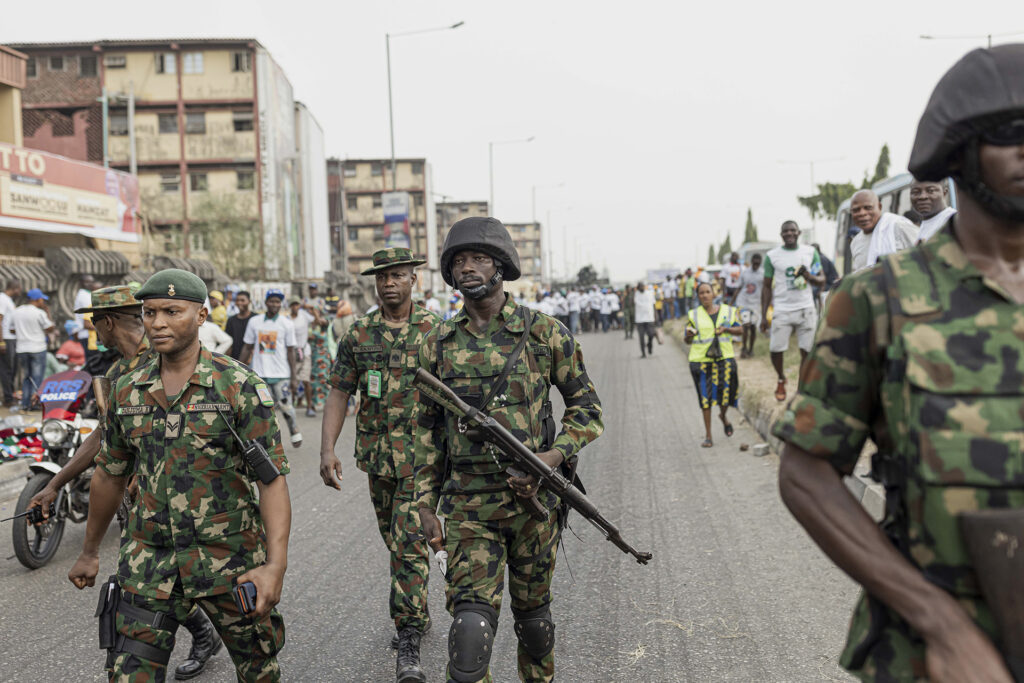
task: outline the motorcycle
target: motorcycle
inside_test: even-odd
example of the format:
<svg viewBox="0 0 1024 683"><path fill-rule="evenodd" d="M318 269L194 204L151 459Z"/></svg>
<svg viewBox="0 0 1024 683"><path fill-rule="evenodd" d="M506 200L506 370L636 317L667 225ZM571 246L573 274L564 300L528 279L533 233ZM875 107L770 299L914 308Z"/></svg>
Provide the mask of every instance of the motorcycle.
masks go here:
<svg viewBox="0 0 1024 683"><path fill-rule="evenodd" d="M35 433L41 440L44 452L40 460L29 464L30 474L29 479L16 504L13 543L16 557L26 568L35 569L44 566L55 554L62 539L66 523L69 519L76 524L85 521L88 514L90 481L93 467L87 470L60 490L53 504L53 513L43 522L33 521L33 516L27 514L29 503L67 463L88 434L99 428L99 420L86 417L91 411L91 401L87 399L93 378L88 372L69 370L52 375L44 380L38 392L38 397L43 410L43 418L40 424L24 429L28 433Z"/></svg>

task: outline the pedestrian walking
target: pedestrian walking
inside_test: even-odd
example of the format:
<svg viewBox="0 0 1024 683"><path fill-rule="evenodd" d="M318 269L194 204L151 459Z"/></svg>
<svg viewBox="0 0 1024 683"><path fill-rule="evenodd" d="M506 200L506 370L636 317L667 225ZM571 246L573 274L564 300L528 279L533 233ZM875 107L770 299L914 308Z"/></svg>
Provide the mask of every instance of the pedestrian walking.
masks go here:
<svg viewBox="0 0 1024 683"><path fill-rule="evenodd" d="M230 353L231 358L239 359L244 345L244 337L249 320L254 314L250 307L251 297L249 292L244 290L236 292L234 302L238 312L227 319L225 330L232 338Z"/></svg>
<svg viewBox="0 0 1024 683"><path fill-rule="evenodd" d="M785 221L781 228L782 246L776 247L767 253L765 260L761 310L762 314L761 327L762 332L769 333L768 314L769 306L773 307L769 342L770 358L779 379L774 396L780 402L786 399L786 380L784 372L784 353L788 348L791 336L796 333L802 366L812 345L817 321L817 315L811 286L824 283L818 251L811 246L798 244L800 230L795 221Z"/></svg>
<svg viewBox="0 0 1024 683"><path fill-rule="evenodd" d="M112 681L163 681L177 628L197 604L211 620L233 659L239 681L280 681L281 675L276 655L285 642L284 623L274 606L279 602L286 567L291 510L285 475L289 472L273 413L273 399L264 382L241 363L200 348L197 330L205 319L206 285L192 273L171 268L154 274L134 295L143 302L143 319L155 356L119 378L112 391L103 447L90 483L90 510L83 550L67 576L78 589L94 585L99 569L99 545L124 495L128 475L138 473L138 489L121 542L117 574L100 591L101 645L108 649L107 667ZM256 587L256 602L253 612L243 615L232 596L233 586L248 583ZM255 440L269 455L255 471L243 466L242 441ZM229 427L241 438L231 438Z"/></svg>
<svg viewBox="0 0 1024 683"><path fill-rule="evenodd" d="M684 306L682 312L683 316L688 316L689 310L697 305L695 297L697 280L696 276L691 268L686 268L685 275L682 284L683 302Z"/></svg>
<svg viewBox="0 0 1024 683"><path fill-rule="evenodd" d="M655 327L656 315L654 294L642 280L637 286L634 296L635 317L636 325L641 351L641 359L653 353L653 340L655 336Z"/></svg>
<svg viewBox="0 0 1024 683"><path fill-rule="evenodd" d="M96 335L89 315L75 314L75 336L85 349L87 360L97 354ZM91 299L91 292L99 288L100 284L91 274L85 274L80 277L80 286L76 293L73 304L74 309L85 308L89 307Z"/></svg>
<svg viewBox="0 0 1024 683"><path fill-rule="evenodd" d="M211 290L208 295L208 300L211 307L209 310L208 320L224 331L226 327L227 320L229 316L228 311L224 303L224 294L217 290Z"/></svg>
<svg viewBox="0 0 1024 683"><path fill-rule="evenodd" d="M6 282L4 291L0 292L0 329L2 329L2 338L0 338L0 389L2 389L2 399L4 408L14 406L14 382L17 371L17 361L16 338L14 331L14 314L16 307L13 300L20 296L22 290L20 281L13 279Z"/></svg>
<svg viewBox="0 0 1024 683"><path fill-rule="evenodd" d="M581 295L577 290L573 289L568 292L567 296L567 300L569 311L569 330L574 336L580 333L581 303Z"/></svg>
<svg viewBox="0 0 1024 683"><path fill-rule="evenodd" d="M729 262L724 265L720 273L721 285L723 289L723 294L726 300L732 300L736 293L740 285L740 278L743 268L739 262L739 254L736 252L732 252L729 257Z"/></svg>
<svg viewBox="0 0 1024 683"><path fill-rule="evenodd" d="M489 664L508 571L508 587L518 643L518 672L523 681L551 681L554 677L555 624L551 613L551 584L561 527L557 498L532 476L516 477L506 472L512 461L435 406L427 408L418 425L415 487L423 531L431 543L443 543L452 563L448 567L446 597L454 621L449 634L448 681L491 680ZM464 312L429 332L419 349L420 366L470 399L551 467L560 469L572 481L579 450L602 434L601 404L586 371L580 346L565 327L552 318L517 305L503 290L503 283L520 277L519 257L506 227L494 218L473 217L458 221L450 230L441 253L441 274L449 285L460 288L466 298ZM566 405L558 435L548 393L556 386ZM522 500L535 497L551 511L543 522L528 512ZM443 531L437 510L446 518Z"/></svg>
<svg viewBox="0 0 1024 683"><path fill-rule="evenodd" d="M310 396L314 410L324 405L329 389L328 381L333 358L328 349L328 333L329 325L326 317L320 316L309 326L309 342L311 350L311 365ZM336 316L337 307L333 312Z"/></svg>
<svg viewBox="0 0 1024 683"><path fill-rule="evenodd" d="M762 259L761 254L754 254L748 267L744 269L739 278L739 284L729 302L733 306L737 308L742 327L741 358L752 358L758 328L762 319L761 308L762 292L764 284L764 275L761 269Z"/></svg>
<svg viewBox="0 0 1024 683"><path fill-rule="evenodd" d="M298 365L295 377L301 390L301 396L295 396L295 407L304 402L306 406L305 417L315 417L316 413L311 396L312 392L312 348L310 342L310 326L322 320L321 309L310 303L304 303L297 300L292 300L289 305L289 318L295 328L296 348ZM310 290L315 292L315 287Z"/></svg>
<svg viewBox="0 0 1024 683"><path fill-rule="evenodd" d="M291 445L297 448L302 445L302 437L297 424L294 403L298 390L298 356L294 325L287 316L280 313L285 294L277 288L267 290L265 297L266 313L255 315L249 320L243 340L241 362L250 366L267 384L277 407L284 415L291 437Z"/></svg>
<svg viewBox="0 0 1024 683"><path fill-rule="evenodd" d="M632 338L635 326L635 312L634 289L631 285L627 284L624 290L620 292L621 300L621 306L623 313L623 327L625 334L625 339Z"/></svg>
<svg viewBox="0 0 1024 683"><path fill-rule="evenodd" d="M33 393L39 390L45 375L46 360L49 337L56 328L49 315L46 302L50 298L37 288L32 288L26 294L28 302L16 308L13 317L13 326L16 339L16 347L19 363L23 376L21 410L28 411L32 404L31 400Z"/></svg>
<svg viewBox="0 0 1024 683"><path fill-rule="evenodd" d="M950 69L938 83L920 120L908 168L921 181L939 182L951 175L957 183L959 213L922 245L881 258L876 266L844 278L832 294L797 395L772 431L785 442L778 482L783 500L818 545L865 590L854 611L840 664L864 681L1022 681L1019 542L1024 503L1021 440L1021 407L1024 403L1024 356L1021 351L1021 312L1024 305L1024 187L1024 105L1024 44L973 50ZM878 528L841 481L841 475L851 475L868 438L878 447L871 468L885 488L885 518Z"/></svg>
<svg viewBox="0 0 1024 683"><path fill-rule="evenodd" d="M406 248L386 248L373 254L373 266L361 274L374 276L381 309L357 319L339 344L338 355L330 376L331 389L324 412L319 471L325 485L340 490L342 466L334 452L345 418L349 397L360 393L355 454L357 467L367 473L371 500L384 544L389 550L391 572L389 610L397 632L391 646L398 648L396 676L399 683L425 682L426 678L420 666L420 638L430 627L427 593L429 562L426 540L421 531L413 495L414 453L420 447L414 443L414 427L424 406L412 382L419 360L414 352L441 318L411 301L416 279L415 267L426 263Z"/></svg>
<svg viewBox="0 0 1024 683"><path fill-rule="evenodd" d="M712 407L717 405L726 436L731 437L734 430L727 417L728 407L736 407L738 399L738 370L731 337L742 335L742 330L737 310L731 305L714 303L714 290L710 284L703 283L697 286L697 295L701 305L690 312L685 330L684 341L690 346L689 357L690 368L702 413L706 434L701 446L707 448L713 445L711 425Z"/></svg>

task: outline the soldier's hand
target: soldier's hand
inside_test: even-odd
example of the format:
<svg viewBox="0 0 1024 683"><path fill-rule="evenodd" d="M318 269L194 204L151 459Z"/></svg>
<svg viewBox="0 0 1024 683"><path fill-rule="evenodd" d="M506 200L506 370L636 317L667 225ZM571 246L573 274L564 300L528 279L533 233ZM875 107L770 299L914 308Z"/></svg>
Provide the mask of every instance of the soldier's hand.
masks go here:
<svg viewBox="0 0 1024 683"><path fill-rule="evenodd" d="M237 577L236 583L252 582L255 586L257 592L255 609L249 616L256 620L264 618L280 600L284 575L284 569L275 564L266 564L249 571Z"/></svg>
<svg viewBox="0 0 1024 683"><path fill-rule="evenodd" d="M83 551L74 564L68 574L69 580L79 589L93 586L99 570L98 554L89 554Z"/></svg>
<svg viewBox="0 0 1024 683"><path fill-rule="evenodd" d="M50 486L49 482L43 489L33 496L29 503L28 508L40 507L44 519L47 519L49 515L49 505L54 502L59 492Z"/></svg>
<svg viewBox="0 0 1024 683"><path fill-rule="evenodd" d="M319 471L324 484L337 490L341 490L342 470L342 466L340 461L333 452L325 452L321 454L321 459Z"/></svg>
<svg viewBox="0 0 1024 683"><path fill-rule="evenodd" d="M960 624L943 628L936 637L926 637L926 664L930 680L936 683L1013 683L1013 678L1006 667L1003 659L992 643L980 629L965 617Z"/></svg>
<svg viewBox="0 0 1024 683"><path fill-rule="evenodd" d="M509 476L507 481L517 496L523 498L529 498L536 495L538 491L537 479L532 474L527 474L525 477L519 477ZM554 450L549 450L537 454L537 456L552 468L556 468L563 462L563 457L560 451Z"/></svg>
<svg viewBox="0 0 1024 683"><path fill-rule="evenodd" d="M444 539L442 525L434 510L420 506L418 510L421 526L424 536L428 540L428 545L436 551L443 548L443 543Z"/></svg>

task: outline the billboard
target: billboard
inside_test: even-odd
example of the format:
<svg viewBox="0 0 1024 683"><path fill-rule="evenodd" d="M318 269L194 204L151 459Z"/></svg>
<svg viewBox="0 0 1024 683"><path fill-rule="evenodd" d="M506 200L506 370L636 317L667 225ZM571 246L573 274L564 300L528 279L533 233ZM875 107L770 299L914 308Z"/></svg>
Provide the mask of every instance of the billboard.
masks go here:
<svg viewBox="0 0 1024 683"><path fill-rule="evenodd" d="M411 248L409 212L410 204L410 195L406 192L388 192L382 194L382 205L385 225L383 230L386 247L402 247Z"/></svg>
<svg viewBox="0 0 1024 683"><path fill-rule="evenodd" d="M139 216L139 192L137 176L43 152L0 143L0 227L56 233L76 233L90 237L138 243L140 237Z"/></svg>

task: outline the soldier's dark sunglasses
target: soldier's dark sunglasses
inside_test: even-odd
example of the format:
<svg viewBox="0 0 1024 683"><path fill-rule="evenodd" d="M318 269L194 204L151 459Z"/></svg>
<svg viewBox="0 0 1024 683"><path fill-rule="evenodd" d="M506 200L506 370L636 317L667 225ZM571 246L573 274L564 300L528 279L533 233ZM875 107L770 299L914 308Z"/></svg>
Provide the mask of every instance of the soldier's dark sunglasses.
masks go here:
<svg viewBox="0 0 1024 683"><path fill-rule="evenodd" d="M984 130L980 135L981 140L988 144L999 146L1013 146L1024 145L1024 119L1014 119L1014 120L1003 123Z"/></svg>

